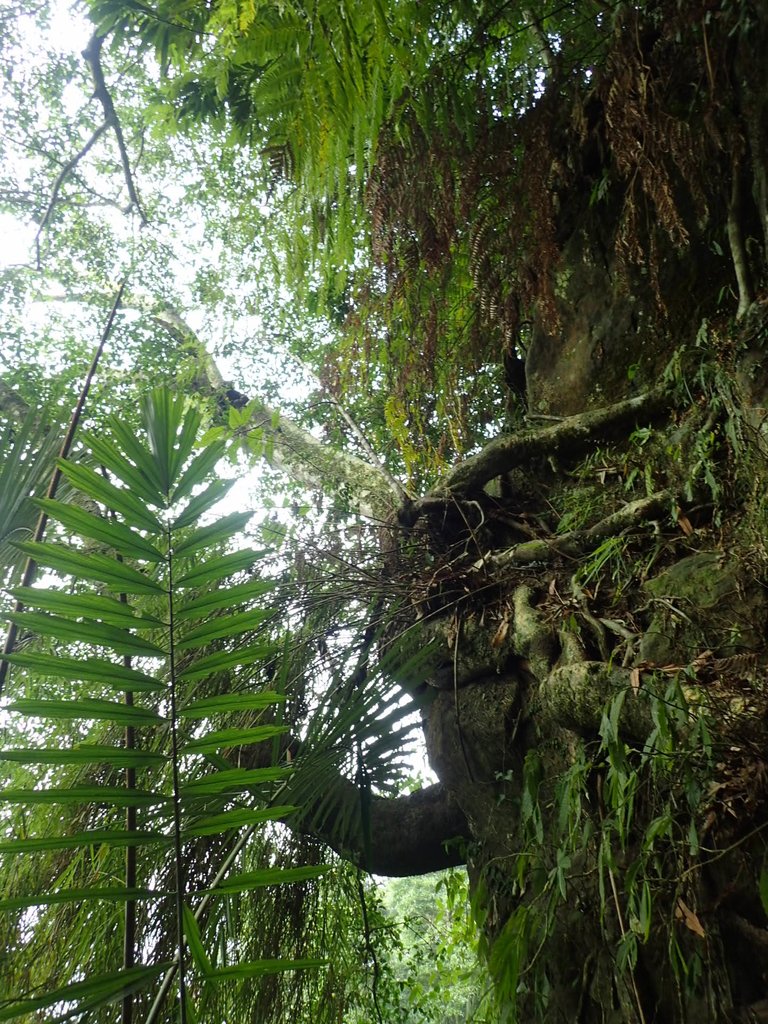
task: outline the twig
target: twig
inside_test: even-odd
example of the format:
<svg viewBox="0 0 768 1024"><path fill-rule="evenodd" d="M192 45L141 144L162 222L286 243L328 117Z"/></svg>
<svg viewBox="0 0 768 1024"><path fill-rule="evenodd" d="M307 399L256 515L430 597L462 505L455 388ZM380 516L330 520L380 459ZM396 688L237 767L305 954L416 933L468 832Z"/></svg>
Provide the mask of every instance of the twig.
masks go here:
<svg viewBox="0 0 768 1024"><path fill-rule="evenodd" d="M90 138L76 154L62 166L55 180L49 201L35 237L35 244L38 245L40 237L51 217L61 187L68 176L101 136L109 128L109 121L104 121L93 133Z"/></svg>
<svg viewBox="0 0 768 1024"><path fill-rule="evenodd" d="M82 54L90 67L94 83L94 97L98 99L102 106L107 124L113 128L119 151L125 180L130 200L135 207L143 224L147 224L148 220L143 210L135 185L122 129L110 94L107 88L101 64L101 49L105 37L94 33Z"/></svg>

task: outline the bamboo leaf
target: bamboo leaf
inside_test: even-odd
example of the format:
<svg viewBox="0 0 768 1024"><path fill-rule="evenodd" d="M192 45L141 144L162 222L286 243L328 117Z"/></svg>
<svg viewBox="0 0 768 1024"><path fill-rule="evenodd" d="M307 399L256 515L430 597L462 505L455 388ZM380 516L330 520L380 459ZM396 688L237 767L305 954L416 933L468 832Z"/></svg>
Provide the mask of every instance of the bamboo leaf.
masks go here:
<svg viewBox="0 0 768 1024"><path fill-rule="evenodd" d="M204 698L193 702L178 710L179 717L190 718L197 718L210 717L217 714L229 713L263 708L287 701L286 696L272 691L263 691L256 693L228 693L209 698Z"/></svg>
<svg viewBox="0 0 768 1024"><path fill-rule="evenodd" d="M252 518L253 512L245 512L241 513L234 513L223 518L214 523L196 530L193 534L178 544L174 543L173 552L176 557L182 556L187 557L205 547L221 543L242 532L248 522Z"/></svg>
<svg viewBox="0 0 768 1024"><path fill-rule="evenodd" d="M103 504L109 509L123 516L126 521L159 537L164 531L163 524L147 509L145 504L128 489L118 487L88 467L59 459L58 465L65 476L74 487Z"/></svg>
<svg viewBox="0 0 768 1024"><path fill-rule="evenodd" d="M243 550L203 562L175 582L178 587L204 586L224 579L235 573L243 571L251 566L263 556L263 552L250 550Z"/></svg>
<svg viewBox="0 0 768 1024"><path fill-rule="evenodd" d="M331 869L329 865L303 866L291 868L266 868L227 877L218 884L215 888L201 891L195 895L213 894L214 895L244 892L259 888L305 881L319 877Z"/></svg>
<svg viewBox="0 0 768 1024"><path fill-rule="evenodd" d="M298 808L292 805L284 805L254 810L250 808L240 808L202 819L194 825L184 829L184 835L190 837L219 834L234 829L270 821L278 820L295 812Z"/></svg>
<svg viewBox="0 0 768 1024"><path fill-rule="evenodd" d="M135 669L113 663L103 659L91 658L80 659L30 652L19 652L2 656L12 664L24 667L44 675L74 680L91 681L121 689L136 692L154 692L163 691L167 688L164 683Z"/></svg>
<svg viewBox="0 0 768 1024"><path fill-rule="evenodd" d="M145 807L169 802L171 798L160 793L115 786L84 785L78 786L41 789L8 789L0 790L0 801L16 804L54 804L59 805L91 802L113 806L128 806Z"/></svg>
<svg viewBox="0 0 768 1024"><path fill-rule="evenodd" d="M193 524L210 508L223 498L236 481L232 480L215 480L199 494L192 498L187 507L172 524L173 531Z"/></svg>
<svg viewBox="0 0 768 1024"><path fill-rule="evenodd" d="M198 969L204 974L212 972L213 966L205 950L200 930L194 915L190 908L184 903L183 908L183 928L189 950L193 960Z"/></svg>
<svg viewBox="0 0 768 1024"><path fill-rule="evenodd" d="M15 545L39 564L66 574L71 574L80 579L103 582L112 589L130 594L137 593L165 594L162 587L148 576L122 563L103 555L95 554L85 554L59 544L32 542L25 542Z"/></svg>
<svg viewBox="0 0 768 1024"><path fill-rule="evenodd" d="M107 720L123 725L154 725L163 724L166 720L154 711L135 706L100 699L84 698L75 701L61 700L33 699L18 699L7 706L7 710L14 711L30 716L49 718L57 720L87 719L92 720Z"/></svg>
<svg viewBox="0 0 768 1024"><path fill-rule="evenodd" d="M18 838L0 841L0 852L11 854L70 849L86 846L97 846L104 845L114 848L121 848L160 844L170 845L172 841L171 837L159 832L132 830L97 829L69 835L34 838Z"/></svg>
<svg viewBox="0 0 768 1024"><path fill-rule="evenodd" d="M209 476L218 461L225 455L226 444L222 441L210 444L195 457L183 473L172 494L172 502L175 504L189 495L195 486L201 485ZM190 508L203 495L198 495L190 504L180 518L174 525L174 529L194 522L210 505L214 504L217 498L190 515ZM223 487L225 493L234 482L217 480L215 484L219 490ZM215 494L216 490L211 491L212 484L203 494Z"/></svg>
<svg viewBox="0 0 768 1024"><path fill-rule="evenodd" d="M299 970L317 968L327 966L329 961L325 959L308 958L294 960L280 959L264 960L240 963L216 969L206 975L207 979L212 981L229 979L240 980L293 970Z"/></svg>
<svg viewBox="0 0 768 1024"><path fill-rule="evenodd" d="M0 1022L9 1021L61 1003L77 1003L69 1011L55 1019L54 1024L111 1002L144 986L147 982L168 970L172 965L171 961L149 966L141 965L107 975L102 975L55 989L37 997L16 999L0 1008Z"/></svg>
<svg viewBox="0 0 768 1024"><path fill-rule="evenodd" d="M275 654L275 645L261 644L253 646L244 647L234 651L222 651L199 658L183 669L179 674L179 678L191 680L205 676L237 666L247 665L268 659Z"/></svg>
<svg viewBox="0 0 768 1024"><path fill-rule="evenodd" d="M37 499L34 503L46 511L51 517L78 535L92 539L113 548L124 556L135 559L142 559L154 563L163 561L165 556L137 532L126 525L108 520L71 505L49 499Z"/></svg>
<svg viewBox="0 0 768 1024"><path fill-rule="evenodd" d="M104 745L83 743L67 749L49 748L27 748L0 750L0 761L4 760L27 764L72 765L98 764L105 763L117 767L140 767L163 764L168 760L167 756L158 752L129 749Z"/></svg>
<svg viewBox="0 0 768 1024"><path fill-rule="evenodd" d="M100 619L106 622L128 628L140 625L151 627L162 627L166 625L159 619L150 615L138 615L131 605L103 594L76 594L55 590L32 587L20 587L10 591L11 595L26 606L40 608L44 610L65 615L72 618L79 616Z"/></svg>
<svg viewBox="0 0 768 1024"><path fill-rule="evenodd" d="M88 900L114 902L121 902L145 899L165 898L170 894L166 891L120 886L110 886L60 890L44 893L9 898L0 900L0 912L18 910L34 906L47 906Z"/></svg>
<svg viewBox="0 0 768 1024"><path fill-rule="evenodd" d="M276 588L278 581L270 580L257 580L249 583L241 584L216 590L210 590L190 600L175 610L175 616L177 620L183 620L190 617L202 617L222 607L232 608L257 598Z"/></svg>
<svg viewBox="0 0 768 1024"><path fill-rule="evenodd" d="M292 767L269 767L256 769L244 769L238 768L221 770L183 784L180 788L181 799L196 799L204 797L227 794L235 794L253 789L266 782L279 781L289 777L293 772Z"/></svg>
<svg viewBox="0 0 768 1024"><path fill-rule="evenodd" d="M263 725L244 729L231 728L213 732L192 741L183 747L182 752L186 754L214 752L222 748L228 748L255 744L287 732L287 728L282 726Z"/></svg>
<svg viewBox="0 0 768 1024"><path fill-rule="evenodd" d="M176 644L177 649L182 650L194 647L204 646L213 640L240 635L257 627L274 614L272 610L257 609L238 613L226 615L214 616L203 623L179 639Z"/></svg>
<svg viewBox="0 0 768 1024"><path fill-rule="evenodd" d="M7 613L8 618L31 632L44 636L50 636L68 643L78 642L96 646L107 646L118 653L152 657L164 657L165 653L162 648L145 639L119 627L92 620L79 621L41 612Z"/></svg>

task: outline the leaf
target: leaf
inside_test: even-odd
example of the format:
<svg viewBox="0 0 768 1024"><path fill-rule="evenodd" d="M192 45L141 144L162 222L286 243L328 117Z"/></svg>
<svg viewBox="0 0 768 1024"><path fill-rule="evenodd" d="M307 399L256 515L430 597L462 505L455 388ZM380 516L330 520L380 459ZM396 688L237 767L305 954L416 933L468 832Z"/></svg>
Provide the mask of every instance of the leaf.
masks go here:
<svg viewBox="0 0 768 1024"><path fill-rule="evenodd" d="M147 431L152 458L152 465L162 493L166 495L170 493L176 474L179 453L175 450L178 432L181 426L185 401L183 395L174 395L168 388L158 387L143 397L141 403L143 420Z"/></svg>
<svg viewBox="0 0 768 1024"><path fill-rule="evenodd" d="M706 934L696 913L687 906L681 897L679 897L675 909L675 916L678 920L682 920L686 927L695 934L702 938L706 938Z"/></svg>
<svg viewBox="0 0 768 1024"><path fill-rule="evenodd" d="M205 950L197 921L192 911L185 903L183 907L183 928L189 950L196 967L204 974L208 974L212 971L213 966Z"/></svg>
<svg viewBox="0 0 768 1024"><path fill-rule="evenodd" d="M166 720L154 711L131 705L111 701L89 698L76 700L18 699L7 706L7 710L14 711L30 716L49 718L57 720L85 719L92 720L105 720L125 725L162 725Z"/></svg>
<svg viewBox="0 0 768 1024"><path fill-rule="evenodd" d="M234 651L222 651L199 658L179 672L179 678L192 680L237 666L241 666L268 659L275 654L275 646L267 643L254 646L247 646Z"/></svg>
<svg viewBox="0 0 768 1024"><path fill-rule="evenodd" d="M152 751L136 750L97 744L82 743L68 749L48 748L29 748L0 750L0 761L4 760L27 764L78 765L107 763L117 767L139 767L164 764L168 759L166 755Z"/></svg>
<svg viewBox="0 0 768 1024"><path fill-rule="evenodd" d="M74 575L77 579L94 580L107 584L111 589L130 594L139 593L164 594L164 588L149 577L126 565L106 556L97 554L85 554L59 544L32 542L25 542L15 545L39 564L63 573Z"/></svg>
<svg viewBox="0 0 768 1024"><path fill-rule="evenodd" d="M60 459L57 464L70 483L84 493L105 505L110 510L122 515L125 520L157 536L163 535L164 527L160 520L147 509L145 504L128 489L118 487L88 467Z"/></svg>
<svg viewBox="0 0 768 1024"><path fill-rule="evenodd" d="M210 980L241 979L252 978L287 971L317 968L326 966L330 963L327 959L306 958L297 960L276 959L245 962L217 968L205 976Z"/></svg>
<svg viewBox="0 0 768 1024"><path fill-rule="evenodd" d="M150 966L141 965L110 974L102 975L55 989L37 997L16 999L0 1008L0 1022L8 1021L60 1003L77 1003L69 1011L55 1019L54 1024L111 1002L143 986L150 980L165 972L174 965L170 961Z"/></svg>
<svg viewBox="0 0 768 1024"><path fill-rule="evenodd" d="M83 785L79 786L39 789L10 789L0 790L0 801L18 804L55 804L59 805L90 802L115 806L128 806L145 807L169 802L171 798L160 793L115 786Z"/></svg>
<svg viewBox="0 0 768 1024"><path fill-rule="evenodd" d="M761 869L759 879L759 893L762 906L765 914L768 916L768 864L764 863Z"/></svg>
<svg viewBox="0 0 768 1024"><path fill-rule="evenodd" d="M235 573L243 571L251 566L263 556L263 552L251 550L243 550L202 562L189 572L176 581L176 587L204 586L224 579Z"/></svg>
<svg viewBox="0 0 768 1024"><path fill-rule="evenodd" d="M234 795L257 787L263 783L282 780L294 773L292 767L265 767L267 768L247 769L238 768L221 770L183 784L180 788L181 799L197 799L210 796L228 794Z"/></svg>
<svg viewBox="0 0 768 1024"><path fill-rule="evenodd" d="M158 476L153 465L148 476L128 459L111 437L97 437L92 434L86 434L82 439L90 451L107 469L121 480L131 492L149 504L161 508L165 508L165 499ZM140 453L139 458L144 467L148 468L151 464L149 452L130 434L129 445ZM122 443L130 432L113 420L110 425L113 437Z"/></svg>
<svg viewBox="0 0 768 1024"><path fill-rule="evenodd" d="M74 680L91 681L134 692L155 692L166 690L165 684L135 669L113 663L103 659L91 658L79 659L27 652L20 652L2 656L12 664L31 669L41 674Z"/></svg>
<svg viewBox="0 0 768 1024"><path fill-rule="evenodd" d="M184 829L184 836L191 837L219 834L234 829L276 820L294 813L299 809L292 805L282 805L263 809L240 808L202 819L195 824Z"/></svg>
<svg viewBox="0 0 768 1024"><path fill-rule="evenodd" d="M279 885L305 881L319 877L330 870L330 865L321 865L317 866L303 866L291 868L266 868L254 871L226 877L213 889L202 890L195 895L211 894L215 895L244 892L273 885Z"/></svg>
<svg viewBox="0 0 768 1024"><path fill-rule="evenodd" d="M223 498L236 481L232 480L215 480L199 494L192 498L188 506L177 518L172 524L172 530L174 531L193 524L210 508Z"/></svg>
<svg viewBox="0 0 768 1024"><path fill-rule="evenodd" d="M139 533L127 526L87 512L75 506L48 499L37 499L35 503L69 530L81 536L86 537L113 548L124 556L156 563L164 560L164 554L142 537Z"/></svg>
<svg viewBox="0 0 768 1024"><path fill-rule="evenodd" d="M192 718L210 717L211 715L258 709L285 702L287 696L271 691L263 691L256 693L228 693L195 701L188 705L179 709L178 713L179 717Z"/></svg>
<svg viewBox="0 0 768 1024"><path fill-rule="evenodd" d="M45 613L29 612L16 613L12 612L7 614L8 618L31 632L44 636L50 636L68 643L78 642L96 646L106 646L121 654L155 657L164 657L165 653L162 648L143 638L121 628L93 620L79 621Z"/></svg>
<svg viewBox="0 0 768 1024"><path fill-rule="evenodd" d="M114 848L121 848L160 844L171 845L172 838L160 832L133 830L96 829L70 835L34 838L18 838L0 841L0 851L11 854L70 849L85 846L95 846L104 845Z"/></svg>
<svg viewBox="0 0 768 1024"><path fill-rule="evenodd" d="M119 886L59 890L0 900L0 912L23 909L34 906L47 906L87 900L101 900L109 902L121 902L148 899L165 898L170 894L166 891Z"/></svg>
<svg viewBox="0 0 768 1024"><path fill-rule="evenodd" d="M176 648L182 650L194 647L206 646L211 640L237 636L252 630L274 615L272 610L258 609L226 615L213 616L180 638L176 643Z"/></svg>
<svg viewBox="0 0 768 1024"><path fill-rule="evenodd" d="M174 505L188 496L196 486L203 484L225 453L226 446L223 441L212 443L202 450L192 461L182 475L173 491L172 500ZM216 480L205 493L215 494L217 489L224 488L224 494L233 485L234 480L228 481ZM197 519L211 505L206 505L183 522L176 521L173 525L174 529L184 525L189 525ZM197 499L194 499L181 518L187 515L191 506ZM215 503L216 498L211 504Z"/></svg>
<svg viewBox="0 0 768 1024"><path fill-rule="evenodd" d="M286 733L288 729L282 726L264 725L243 729L231 728L209 733L186 744L182 749L182 753L186 754L215 752L222 748L229 748L256 744L277 735Z"/></svg>
<svg viewBox="0 0 768 1024"><path fill-rule="evenodd" d="M277 587L277 580L257 580L249 583L241 584L216 590L209 590L185 603L179 608L175 609L175 619L180 620L195 616L203 616L213 611L223 607L231 608L261 596Z"/></svg>
<svg viewBox="0 0 768 1024"><path fill-rule="evenodd" d="M242 532L248 522L252 518L253 512L244 512L242 513L234 513L221 519L214 523L196 530L193 534L178 544L174 543L173 552L175 557L187 557L205 547L221 543Z"/></svg>
<svg viewBox="0 0 768 1024"><path fill-rule="evenodd" d="M71 618L79 616L100 619L106 622L128 628L140 625L151 627L165 627L163 621L151 615L137 615L131 605L103 594L76 594L62 591L30 587L20 587L10 591L14 598L27 606L65 615Z"/></svg>

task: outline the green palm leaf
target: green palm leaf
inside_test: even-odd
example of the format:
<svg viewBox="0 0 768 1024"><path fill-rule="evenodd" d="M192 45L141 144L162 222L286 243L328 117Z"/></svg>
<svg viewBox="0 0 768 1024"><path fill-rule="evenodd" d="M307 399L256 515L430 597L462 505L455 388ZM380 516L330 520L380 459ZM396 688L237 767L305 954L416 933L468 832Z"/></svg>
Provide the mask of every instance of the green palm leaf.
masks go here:
<svg viewBox="0 0 768 1024"><path fill-rule="evenodd" d="M112 511L124 517L128 523L148 531L156 537L163 534L163 524L147 509L145 504L128 489L118 487L87 466L60 459L58 465L65 477L80 491L104 505Z"/></svg>
<svg viewBox="0 0 768 1024"><path fill-rule="evenodd" d="M50 676L73 680L91 681L121 689L137 692L165 691L165 684L150 676L135 669L97 658L89 658L79 659L33 652L17 652L3 657L9 662L31 670L44 676Z"/></svg>
<svg viewBox="0 0 768 1024"><path fill-rule="evenodd" d="M221 616L215 616L195 628L177 640L176 647L180 650L196 647L205 646L213 640L237 636L254 629L274 614L269 610L252 610L244 612Z"/></svg>
<svg viewBox="0 0 768 1024"><path fill-rule="evenodd" d="M87 846L105 846L113 848L122 848L147 845L171 845L172 839L164 833L150 831L106 829L96 829L70 835L34 838L22 838L0 841L0 852L14 854L70 849Z"/></svg>
<svg viewBox="0 0 768 1024"><path fill-rule="evenodd" d="M49 590L33 587L20 587L10 591L13 597L25 605L64 615L101 619L105 622L126 627L135 627L139 625L150 627L163 627L164 623L154 616L138 613L126 603L102 594L76 594L55 590Z"/></svg>
<svg viewBox="0 0 768 1024"><path fill-rule="evenodd" d="M178 710L179 717L192 718L210 717L217 714L260 709L285 702L287 698L282 694L271 691L263 691L256 693L229 693L210 698L206 698L195 701Z"/></svg>
<svg viewBox="0 0 768 1024"><path fill-rule="evenodd" d="M275 736L284 734L288 731L286 727L269 725L264 725L243 729L231 728L209 733L186 744L182 749L183 754L191 754L212 753L224 748L228 748L251 745L262 742Z"/></svg>
<svg viewBox="0 0 768 1024"><path fill-rule="evenodd" d="M136 531L118 522L112 522L72 505L49 499L39 499L34 502L50 515L49 516L80 536L92 539L112 548L127 557L152 562L164 561L164 554L145 539Z"/></svg>
<svg viewBox="0 0 768 1024"><path fill-rule="evenodd" d="M39 564L63 573L72 575L80 579L102 582L114 590L131 594L141 593L156 594L164 594L163 588L148 576L106 556L97 554L83 554L73 549L57 544L33 542L25 542L17 545L19 549L31 557Z"/></svg>
<svg viewBox="0 0 768 1024"><path fill-rule="evenodd" d="M48 906L69 903L77 903L87 900L101 900L109 902L123 902L144 899L167 898L170 894L168 892L143 888L118 886L93 887L61 890L4 899L0 900L0 912L24 909L34 906Z"/></svg>
<svg viewBox="0 0 768 1024"><path fill-rule="evenodd" d="M110 721L124 725L161 725L167 720L152 710L116 702L90 698L84 698L77 700L64 700L32 699L17 699L8 705L7 710L19 712L26 715L61 720L85 719Z"/></svg>
<svg viewBox="0 0 768 1024"><path fill-rule="evenodd" d="M188 497L194 487L200 485L208 478L218 462L225 455L225 443L217 442L208 446L196 456L182 474L173 491L172 500L174 504ZM233 484L234 480L227 481L215 480L206 491L194 498L180 518L173 524L175 529L190 524L199 519L201 515L220 498L216 498L208 503L208 498L218 493L222 496Z"/></svg>
<svg viewBox="0 0 768 1024"><path fill-rule="evenodd" d="M121 447L111 438L86 435L82 438L93 456L124 483L137 497L158 508L164 508L166 500L159 476L154 468L146 450L126 426L119 421L109 421L113 437L120 442Z"/></svg>
<svg viewBox="0 0 768 1024"><path fill-rule="evenodd" d="M313 958L306 958L302 959L268 959L257 961L245 962L216 969L205 975L208 981L220 980L244 980L287 971L317 968L329 965L329 961L325 959Z"/></svg>
<svg viewBox="0 0 768 1024"><path fill-rule="evenodd" d="M173 553L177 557L188 557L205 547L219 544L242 532L254 513L248 512L230 514L212 524L198 529L187 538L179 543L174 543Z"/></svg>
<svg viewBox="0 0 768 1024"><path fill-rule="evenodd" d="M71 748L27 748L0 750L0 761L4 760L26 764L70 765L109 764L115 767L135 767L158 766L168 761L168 756L158 752L128 749L99 744L89 744L83 743Z"/></svg>
<svg viewBox="0 0 768 1024"><path fill-rule="evenodd" d="M253 769L225 769L182 784L179 791L182 799L196 799L210 796L233 795L254 789L267 782L279 781L289 777L294 769L287 767L268 767Z"/></svg>
<svg viewBox="0 0 768 1024"><path fill-rule="evenodd" d="M249 568L263 556L262 552L250 550L242 550L203 562L177 580L175 585L181 588L206 586L211 583L217 583L233 574Z"/></svg>
<svg viewBox="0 0 768 1024"><path fill-rule="evenodd" d="M203 617L213 611L223 608L236 608L239 604L248 602L265 594L274 589L277 585L275 581L267 580L257 580L247 583L205 592L184 603L175 610L175 618L180 621L193 616Z"/></svg>
<svg viewBox="0 0 768 1024"><path fill-rule="evenodd" d="M243 647L237 650L216 652L197 659L187 666L183 667L179 674L179 679L192 680L234 667L247 665L267 660L275 654L276 646L268 644Z"/></svg>
<svg viewBox="0 0 768 1024"><path fill-rule="evenodd" d="M0 790L0 801L15 804L74 804L90 802L113 806L137 806L146 807L169 802L171 798L159 793L122 787L97 785L91 786L80 785L63 788L33 789L8 789Z"/></svg>
<svg viewBox="0 0 768 1024"><path fill-rule="evenodd" d="M215 480L199 494L192 498L186 508L171 524L174 531L194 524L210 508L223 498L234 484L234 479L229 480ZM204 452L197 459L203 459ZM198 481L193 481L192 486Z"/></svg>
<svg viewBox="0 0 768 1024"><path fill-rule="evenodd" d="M201 820L194 825L188 827L183 831L186 837L195 837L219 834L230 830L281 819L295 812L298 808L292 804L258 809L241 808L215 815Z"/></svg>
<svg viewBox="0 0 768 1024"><path fill-rule="evenodd" d="M124 629L94 620L75 621L61 616L32 612L9 613L7 617L29 631L44 636L50 636L68 643L81 643L108 647L121 654L155 657L165 657L164 650L151 642Z"/></svg>

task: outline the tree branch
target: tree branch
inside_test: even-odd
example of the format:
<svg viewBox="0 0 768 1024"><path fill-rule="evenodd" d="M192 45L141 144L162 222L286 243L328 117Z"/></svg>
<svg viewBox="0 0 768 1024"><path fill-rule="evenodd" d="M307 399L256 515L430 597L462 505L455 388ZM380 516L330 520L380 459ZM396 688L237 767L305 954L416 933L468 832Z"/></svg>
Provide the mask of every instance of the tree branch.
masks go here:
<svg viewBox="0 0 768 1024"><path fill-rule="evenodd" d="M104 111L106 124L113 128L122 164L124 177L131 202L135 207L143 225L148 222L137 192L122 130L111 96L107 88L101 64L101 49L105 37L94 33L82 54L90 67L94 83L94 95L100 102Z"/></svg>

